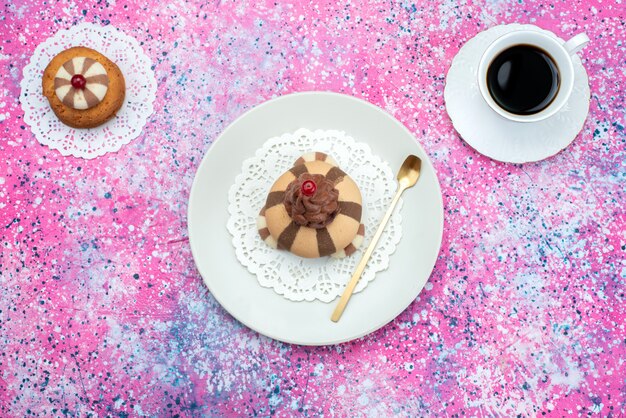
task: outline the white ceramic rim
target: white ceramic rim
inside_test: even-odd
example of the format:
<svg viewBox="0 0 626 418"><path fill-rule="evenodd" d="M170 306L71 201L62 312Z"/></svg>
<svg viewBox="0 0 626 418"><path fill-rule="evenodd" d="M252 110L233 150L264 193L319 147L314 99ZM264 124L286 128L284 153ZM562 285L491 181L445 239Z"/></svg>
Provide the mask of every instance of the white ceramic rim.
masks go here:
<svg viewBox="0 0 626 418"><path fill-rule="evenodd" d="M518 122L536 122L549 118L558 112L567 102L571 95L574 84L574 69L570 53L566 50L560 40L541 32L530 30L516 30L498 37L485 51L480 60L477 75L479 88L483 98L492 110L507 119ZM520 115L511 113L500 107L493 99L488 90L486 79L487 69L495 57L501 52L513 46L522 44L534 45L546 51L553 59L558 68L560 79L560 85L556 96L550 104L540 112L530 115Z"/></svg>
<svg viewBox="0 0 626 418"><path fill-rule="evenodd" d="M341 94L326 92L306 92L282 96L263 103L246 112L225 129L210 147L199 166L191 188L188 211L188 228L190 245L196 266L213 296L234 318L259 333L280 341L303 345L326 345L346 342L366 335L386 325L409 306L421 292L432 272L439 253L443 236L443 203L440 186L432 163L419 143L406 127L383 110L363 100ZM225 224L228 218L228 191L244 160L251 155L269 138L298 128L346 130L356 140L368 143L374 151L396 171L408 153L418 155L422 160L422 175L417 184L403 195L403 236L390 260L390 268L379 273L364 291L354 295L341 320L335 324L329 319L336 303L288 301L270 289L261 287L255 277L238 262Z"/></svg>

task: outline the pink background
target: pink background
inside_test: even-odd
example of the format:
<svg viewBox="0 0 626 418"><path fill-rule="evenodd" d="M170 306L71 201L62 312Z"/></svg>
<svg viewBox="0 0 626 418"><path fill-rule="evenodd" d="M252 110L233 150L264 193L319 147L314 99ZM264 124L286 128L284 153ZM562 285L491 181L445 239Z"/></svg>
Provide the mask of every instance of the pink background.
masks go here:
<svg viewBox="0 0 626 418"><path fill-rule="evenodd" d="M578 415L623 416L626 412L626 345L624 325L625 241L625 60L626 20L624 4L613 1L442 1L368 3L336 1L291 5L280 2L232 2L161 1L150 4L120 0L107 2L8 2L0 10L0 150L4 161L0 168L0 411L2 416L213 416L217 415L344 416L574 416ZM409 308L386 327L362 339L338 346L315 348L286 345L261 336L239 324L216 303L196 271L187 239L186 216L189 191L198 163L219 133L239 115L265 100L288 93L311 90L336 91L362 98L385 109L408 127L428 153L437 169L445 207L445 230L438 262L425 290ZM512 22L536 24L566 38L584 30L593 42L581 55L590 78L591 110L581 133L567 149L544 162L522 165L497 163L475 152L455 132L443 105L445 74L462 44L485 28ZM23 70L37 45L58 31L82 21L115 26L138 40L154 64L158 86L155 110L141 136L117 152L90 161L64 156L39 144L31 133L18 100Z"/></svg>

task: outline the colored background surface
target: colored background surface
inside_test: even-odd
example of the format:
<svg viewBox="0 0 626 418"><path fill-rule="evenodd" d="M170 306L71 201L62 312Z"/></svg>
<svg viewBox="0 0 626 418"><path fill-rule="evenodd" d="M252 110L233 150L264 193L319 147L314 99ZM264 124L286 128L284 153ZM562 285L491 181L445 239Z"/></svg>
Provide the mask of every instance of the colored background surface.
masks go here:
<svg viewBox="0 0 626 418"><path fill-rule="evenodd" d="M257 415L417 416L428 415L508 416L575 415L624 416L626 399L625 278L625 164L626 12L622 1L452 1L352 3L331 1L314 3L160 1L144 7L140 1L4 2L0 11L0 151L3 158L0 167L0 415L140 416ZM338 346L314 348L286 345L256 334L235 321L214 301L194 267L186 230L187 199L196 167L219 133L240 114L271 97L306 90L328 90L356 96L386 109L414 132L437 168L445 206L445 229L440 256L425 291L390 325L362 339ZM524 165L499 164L476 153L458 137L444 109L444 77L455 54L468 39L490 26L511 22L534 23L565 38L584 30L593 42L581 55L592 87L590 113L581 133L567 149L547 161ZM141 136L117 152L89 161L63 156L38 144L25 124L18 100L22 71L37 45L55 32L82 21L113 25L139 40L154 64L158 87L155 110Z"/></svg>

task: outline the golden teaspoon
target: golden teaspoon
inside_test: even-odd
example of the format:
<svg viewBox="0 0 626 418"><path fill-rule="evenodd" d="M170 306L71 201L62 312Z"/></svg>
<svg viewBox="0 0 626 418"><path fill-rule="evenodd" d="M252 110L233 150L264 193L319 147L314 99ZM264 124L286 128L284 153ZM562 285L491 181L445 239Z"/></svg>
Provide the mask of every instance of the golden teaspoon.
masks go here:
<svg viewBox="0 0 626 418"><path fill-rule="evenodd" d="M402 193L407 189L415 185L419 178L421 169L421 159L413 155L409 155L405 160L398 172L397 176L398 184L398 189L391 203L377 229L370 243L355 270L331 317L332 322L337 322L341 317L365 268L366 265L374 250L391 215Z"/></svg>

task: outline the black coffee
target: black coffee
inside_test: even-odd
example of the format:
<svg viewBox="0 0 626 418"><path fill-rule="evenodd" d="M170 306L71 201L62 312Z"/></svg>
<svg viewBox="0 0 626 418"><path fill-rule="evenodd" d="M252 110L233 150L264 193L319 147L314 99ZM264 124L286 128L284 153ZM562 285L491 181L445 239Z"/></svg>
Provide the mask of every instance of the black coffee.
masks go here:
<svg viewBox="0 0 626 418"><path fill-rule="evenodd" d="M500 53L491 63L487 71L487 86L492 97L499 106L511 113L522 115L528 115L537 113L546 108L553 100L557 94L560 84L558 67L548 53L532 45L516 45Z"/></svg>

